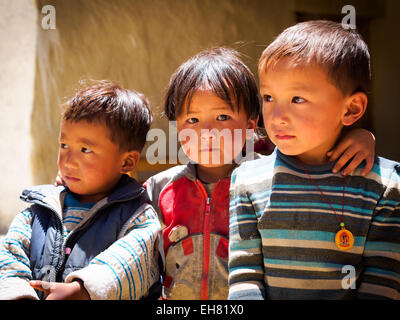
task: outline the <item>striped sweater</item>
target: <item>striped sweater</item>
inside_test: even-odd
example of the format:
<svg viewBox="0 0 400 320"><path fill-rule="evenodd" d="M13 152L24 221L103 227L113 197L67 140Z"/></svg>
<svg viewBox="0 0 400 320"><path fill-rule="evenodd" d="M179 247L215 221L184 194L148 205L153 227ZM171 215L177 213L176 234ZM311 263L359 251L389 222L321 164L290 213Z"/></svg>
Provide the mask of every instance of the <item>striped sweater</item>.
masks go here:
<svg viewBox="0 0 400 320"><path fill-rule="evenodd" d="M91 299L139 299L146 293L151 285L157 280L159 275L157 262L154 258L154 246L160 227L157 215L150 205L146 204L139 208L140 214L130 222L124 235L107 249L94 258L87 267L71 273L67 276L66 283L78 278L82 280ZM28 208L16 215L0 247L0 299L17 299L22 298L39 299L34 291L27 282L32 279L29 256L31 237L31 229L32 215ZM63 216L64 238L91 214L91 207L95 204L81 203L69 193L64 199Z"/></svg>
<svg viewBox="0 0 400 320"><path fill-rule="evenodd" d="M383 158L376 158L374 166L370 173L362 178L360 167L345 179L345 193L343 197L343 179L340 174L332 174L333 164L317 166L304 166L338 214L342 219L342 207L344 199L343 220L347 229L354 234L354 246L345 252L337 248L334 241L336 232L340 229L338 219L319 191L296 160L275 150L272 155L244 163L233 172L230 193L229 293L229 299L376 299L381 298L400 299L400 164Z"/></svg>

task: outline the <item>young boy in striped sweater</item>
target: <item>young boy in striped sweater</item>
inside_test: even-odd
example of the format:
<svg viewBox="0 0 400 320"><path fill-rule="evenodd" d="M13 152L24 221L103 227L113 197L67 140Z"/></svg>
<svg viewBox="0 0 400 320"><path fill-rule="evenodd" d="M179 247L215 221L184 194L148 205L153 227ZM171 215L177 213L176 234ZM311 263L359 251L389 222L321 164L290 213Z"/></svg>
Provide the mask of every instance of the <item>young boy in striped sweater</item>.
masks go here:
<svg viewBox="0 0 400 320"><path fill-rule="evenodd" d="M149 289L159 278L156 241L161 227L158 218L143 187L126 174L135 168L152 121L152 114L147 101L141 94L124 89L113 83L103 81L82 89L68 102L61 121L59 144L58 168L66 186L41 185L25 190L20 198L31 205L15 217L3 242L0 254L0 299L139 299L148 294Z"/></svg>
<svg viewBox="0 0 400 320"><path fill-rule="evenodd" d="M400 164L377 156L372 171L363 176L361 166L347 176L332 173L333 164L326 157L326 152L336 144L344 126L349 126L362 117L367 105L367 90L370 78L370 56L367 46L356 30L347 30L337 23L326 21L310 21L287 28L263 53L259 62L260 88L265 126L270 139L278 146L272 155L244 163L233 172L230 193L229 299L348 299L377 298L400 299Z"/></svg>

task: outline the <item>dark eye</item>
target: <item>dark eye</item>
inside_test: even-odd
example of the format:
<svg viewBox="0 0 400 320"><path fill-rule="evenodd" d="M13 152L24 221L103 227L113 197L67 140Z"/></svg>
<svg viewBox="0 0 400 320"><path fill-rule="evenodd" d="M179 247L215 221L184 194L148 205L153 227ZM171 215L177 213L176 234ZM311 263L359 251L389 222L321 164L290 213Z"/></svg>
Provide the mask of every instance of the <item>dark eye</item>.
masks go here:
<svg viewBox="0 0 400 320"><path fill-rule="evenodd" d="M190 118L186 120L189 124L194 124L199 122L200 121L196 118Z"/></svg>
<svg viewBox="0 0 400 320"><path fill-rule="evenodd" d="M273 101L272 96L268 95L263 95L263 98L264 102L272 102Z"/></svg>
<svg viewBox="0 0 400 320"><path fill-rule="evenodd" d="M300 104L305 102L307 101L303 98L296 96L292 98L292 103Z"/></svg>
<svg viewBox="0 0 400 320"><path fill-rule="evenodd" d="M60 148L63 149L67 149L68 147L66 144L62 143L60 143Z"/></svg>
<svg viewBox="0 0 400 320"><path fill-rule="evenodd" d="M221 114L223 115L219 115L217 118L218 121L225 121L230 119L231 117L227 115Z"/></svg>
<svg viewBox="0 0 400 320"><path fill-rule="evenodd" d="M91 153L92 151L93 150L83 147L81 148L81 152L86 153Z"/></svg>

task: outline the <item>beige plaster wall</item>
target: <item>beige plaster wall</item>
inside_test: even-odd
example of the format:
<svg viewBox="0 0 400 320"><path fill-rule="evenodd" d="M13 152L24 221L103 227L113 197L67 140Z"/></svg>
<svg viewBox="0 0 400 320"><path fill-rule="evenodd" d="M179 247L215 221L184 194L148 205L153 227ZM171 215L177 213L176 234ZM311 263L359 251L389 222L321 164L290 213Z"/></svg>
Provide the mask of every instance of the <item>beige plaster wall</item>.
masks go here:
<svg viewBox="0 0 400 320"><path fill-rule="evenodd" d="M24 207L18 196L24 187L32 184L31 164L30 160L31 148L30 130L31 126L31 115L34 94L35 62L37 26L37 15L34 0L0 0L0 37L1 41L0 52L0 150L0 233L5 232L8 225L15 213Z"/></svg>
<svg viewBox="0 0 400 320"><path fill-rule="evenodd" d="M33 127L33 174L35 183L47 183L53 180L56 172L57 136L59 115L60 111L57 107L65 96L71 94L74 87L81 78L110 79L118 82L127 87L144 93L150 100L156 115L154 127L167 128L167 121L160 119L164 90L173 71L186 59L205 48L224 45L236 48L249 57L245 60L255 72L257 59L266 43L284 27L294 22L294 15L289 11L282 11L282 1L246 0L222 1L208 0L115 0L111 1L101 0L47 0L38 2L39 7L49 3L56 8L57 25L55 30L46 31L40 30L38 41L37 73L35 93ZM286 1L286 6L291 6L293 1Z"/></svg>

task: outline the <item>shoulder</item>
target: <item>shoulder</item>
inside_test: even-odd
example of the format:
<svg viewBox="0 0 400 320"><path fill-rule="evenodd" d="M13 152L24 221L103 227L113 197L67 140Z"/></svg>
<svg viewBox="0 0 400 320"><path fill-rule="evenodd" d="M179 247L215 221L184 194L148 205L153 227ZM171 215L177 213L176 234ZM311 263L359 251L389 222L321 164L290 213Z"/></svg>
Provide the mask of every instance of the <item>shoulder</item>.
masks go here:
<svg viewBox="0 0 400 320"><path fill-rule="evenodd" d="M40 185L31 187L24 189L21 195L20 194L20 199L26 202L31 205L38 205L38 207L49 207L51 208L60 215L62 211L62 206L61 193L67 192L67 189L63 186L56 186L48 184L49 185Z"/></svg>
<svg viewBox="0 0 400 320"><path fill-rule="evenodd" d="M373 167L370 172L366 176L366 178L374 180L379 183L385 186L391 186L399 188L400 182L400 163L392 160L381 157L376 157L374 163ZM361 168L357 168L354 174L358 174L361 172Z"/></svg>
<svg viewBox="0 0 400 320"><path fill-rule="evenodd" d="M23 190L22 193L20 197L22 200L37 199L42 199L46 197L57 196L62 192L66 190L64 186L55 186L50 184L47 184L43 185L38 185L29 187Z"/></svg>
<svg viewBox="0 0 400 320"><path fill-rule="evenodd" d="M400 203L400 163L398 162L387 159L381 157L377 157L376 164L371 171L375 172L381 177L380 183L384 185L387 194L391 197L397 198Z"/></svg>
<svg viewBox="0 0 400 320"><path fill-rule="evenodd" d="M266 156L262 155L258 155L254 160L249 160L242 163L233 171L232 176L232 180L231 182L233 186L238 186L243 184L247 185L252 184L257 184L263 181L271 178L276 161L276 154L275 152L270 155Z"/></svg>
<svg viewBox="0 0 400 320"><path fill-rule="evenodd" d="M144 184L148 196L155 210L160 214L160 211L158 207L159 197L163 189L172 183L184 177L186 174L187 165L178 165L167 170L161 172L149 178Z"/></svg>
<svg viewBox="0 0 400 320"><path fill-rule="evenodd" d="M152 195L159 194L164 187L173 182L185 176L186 165L179 165L166 170L161 172L149 178L144 184L150 197L153 198Z"/></svg>
<svg viewBox="0 0 400 320"><path fill-rule="evenodd" d="M187 166L185 165L178 165L171 168L161 172L155 175L150 177L145 183L146 186L150 185L165 184L170 181L178 179L181 177L185 175L185 170Z"/></svg>
<svg viewBox="0 0 400 320"><path fill-rule="evenodd" d="M384 175L394 175L392 174L399 176L400 174L400 163L392 160L381 157L376 157L374 165L372 171L377 171Z"/></svg>

